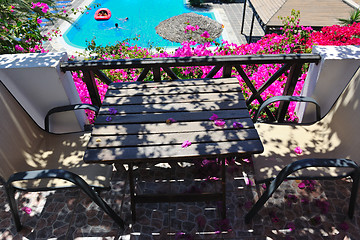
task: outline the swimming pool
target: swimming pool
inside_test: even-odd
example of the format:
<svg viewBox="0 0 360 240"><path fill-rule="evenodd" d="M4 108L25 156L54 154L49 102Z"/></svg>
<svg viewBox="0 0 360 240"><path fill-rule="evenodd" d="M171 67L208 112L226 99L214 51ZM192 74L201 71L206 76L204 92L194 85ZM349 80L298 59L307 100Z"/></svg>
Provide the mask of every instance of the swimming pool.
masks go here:
<svg viewBox="0 0 360 240"><path fill-rule="evenodd" d="M81 15L69 29L67 29L63 36L66 43L74 47L84 49L86 46L86 40L90 41L95 37L96 44L103 46L116 43L118 41L135 38L140 35L137 45L143 47L148 47L151 45L157 47L177 47L181 44L166 40L156 34L155 27L162 21L174 16L184 13L193 12L215 19L213 12L201 12L193 11L185 6L184 0L120 0L94 0L101 4L101 8L106 8L110 9L112 15L110 19L106 21L96 21L93 16L97 9L90 10ZM115 28L115 23L118 23L119 28ZM126 22L121 20L128 17Z"/></svg>

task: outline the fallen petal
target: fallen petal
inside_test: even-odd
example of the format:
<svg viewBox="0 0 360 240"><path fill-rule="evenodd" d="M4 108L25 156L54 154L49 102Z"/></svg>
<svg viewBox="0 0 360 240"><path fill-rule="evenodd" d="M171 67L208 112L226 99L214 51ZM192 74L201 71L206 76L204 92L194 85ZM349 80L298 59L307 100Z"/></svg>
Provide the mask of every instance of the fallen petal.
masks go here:
<svg viewBox="0 0 360 240"><path fill-rule="evenodd" d="M112 116L113 115L117 114L118 111L114 108L109 108L109 112Z"/></svg>
<svg viewBox="0 0 360 240"><path fill-rule="evenodd" d="M219 120L215 120L214 123L215 125L221 127L225 125L225 121L222 119L217 119Z"/></svg>
<svg viewBox="0 0 360 240"><path fill-rule="evenodd" d="M23 207L21 210L28 214L30 214L32 211L32 209L28 207Z"/></svg>
<svg viewBox="0 0 360 240"><path fill-rule="evenodd" d="M234 122L233 124L233 128L243 128L244 126L239 122Z"/></svg>
<svg viewBox="0 0 360 240"><path fill-rule="evenodd" d="M192 143L189 141L187 140L183 142L182 147L182 148L186 148L190 146Z"/></svg>
<svg viewBox="0 0 360 240"><path fill-rule="evenodd" d="M176 121L176 120L172 118L168 118L166 121L166 124L170 125L171 123L175 123Z"/></svg>
<svg viewBox="0 0 360 240"><path fill-rule="evenodd" d="M209 118L209 120L213 121L218 119L218 115L214 114Z"/></svg>
<svg viewBox="0 0 360 240"><path fill-rule="evenodd" d="M294 151L295 153L299 155L303 152L301 148L299 146L295 148Z"/></svg>

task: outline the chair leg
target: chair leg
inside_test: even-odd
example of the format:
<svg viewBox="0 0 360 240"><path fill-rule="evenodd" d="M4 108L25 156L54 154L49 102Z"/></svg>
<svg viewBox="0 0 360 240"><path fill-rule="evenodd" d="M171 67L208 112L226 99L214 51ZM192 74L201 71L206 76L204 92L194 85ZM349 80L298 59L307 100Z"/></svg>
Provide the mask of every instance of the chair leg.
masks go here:
<svg viewBox="0 0 360 240"><path fill-rule="evenodd" d="M97 194L97 192L92 189L84 180L77 176L79 178L77 182L77 184L93 201L106 213L123 229L125 228L125 224L122 218L121 218L115 213L113 209L111 209L109 205Z"/></svg>
<svg viewBox="0 0 360 240"><path fill-rule="evenodd" d="M125 223L95 191L79 176L69 171L58 169L50 169L46 170L42 170L28 171L25 175L21 172L13 174L8 180L8 184L11 184L11 182L22 180L32 180L46 178L58 178L66 180L71 182L75 184L80 188L107 214L123 229L125 228ZM11 189L10 192L11 194Z"/></svg>
<svg viewBox="0 0 360 240"><path fill-rule="evenodd" d="M353 179L354 179L348 214L350 218L353 216L356 199L357 192L359 187L360 169L358 165L354 161L347 159L304 159L293 162L285 167L279 172L277 176L271 183L264 193L248 213L245 217L245 223L249 223L254 216L261 208L276 190L285 179L292 173L301 169L309 167L339 167L354 168Z"/></svg>
<svg viewBox="0 0 360 240"><path fill-rule="evenodd" d="M17 204L15 198L15 190L11 184L4 184L5 190L7 195L10 208L12 213L16 228L18 232L21 231L22 227L20 220L19 213L18 214Z"/></svg>
<svg viewBox="0 0 360 240"><path fill-rule="evenodd" d="M353 181L351 192L350 200L349 204L348 213L349 218L352 219L353 217L355 208L356 200L358 192L359 185L360 179L360 172L358 169L358 171L354 173L352 177Z"/></svg>
<svg viewBox="0 0 360 240"><path fill-rule="evenodd" d="M258 211L263 207L266 202L278 188L285 178L281 178L276 177L266 189L262 196L260 198L246 215L245 218L245 223L248 224Z"/></svg>
<svg viewBox="0 0 360 240"><path fill-rule="evenodd" d="M129 173L130 193L131 203L132 221L134 224L136 221L136 216L135 199L135 188L133 172L133 165L131 162L129 165L129 170L128 168Z"/></svg>

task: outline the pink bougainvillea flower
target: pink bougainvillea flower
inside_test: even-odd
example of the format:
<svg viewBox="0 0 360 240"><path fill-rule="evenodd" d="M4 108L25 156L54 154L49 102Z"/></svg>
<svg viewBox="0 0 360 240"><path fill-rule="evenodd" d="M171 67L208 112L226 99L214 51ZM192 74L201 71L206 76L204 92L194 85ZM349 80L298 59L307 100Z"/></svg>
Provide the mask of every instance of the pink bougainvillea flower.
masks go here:
<svg viewBox="0 0 360 240"><path fill-rule="evenodd" d="M37 19L37 23L40 24L42 23L42 20L41 19Z"/></svg>
<svg viewBox="0 0 360 240"><path fill-rule="evenodd" d="M112 117L108 116L106 119L107 123L108 122L112 121Z"/></svg>
<svg viewBox="0 0 360 240"><path fill-rule="evenodd" d="M207 31L203 31L205 32L201 34L201 37L206 38L210 38L210 36L208 32Z"/></svg>
<svg viewBox="0 0 360 240"><path fill-rule="evenodd" d="M21 210L28 214L30 214L32 211L32 209L28 207L23 207Z"/></svg>
<svg viewBox="0 0 360 240"><path fill-rule="evenodd" d="M251 163L251 159L242 159L243 161L247 163Z"/></svg>
<svg viewBox="0 0 360 240"><path fill-rule="evenodd" d="M233 124L233 128L243 128L244 126L239 122L234 122Z"/></svg>
<svg viewBox="0 0 360 240"><path fill-rule="evenodd" d="M295 224L292 222L291 222L287 224L287 227L290 231L291 232L295 230Z"/></svg>
<svg viewBox="0 0 360 240"><path fill-rule="evenodd" d="M218 115L214 114L209 118L209 120L214 121L218 119Z"/></svg>
<svg viewBox="0 0 360 240"><path fill-rule="evenodd" d="M23 51L24 49L19 45L15 45L15 50L18 51Z"/></svg>
<svg viewBox="0 0 360 240"><path fill-rule="evenodd" d="M206 180L212 181L216 181L220 179L216 177L212 177L208 176Z"/></svg>
<svg viewBox="0 0 360 240"><path fill-rule="evenodd" d="M296 195L290 194L286 196L285 197L287 201L288 206L292 206L292 204L297 202L298 198Z"/></svg>
<svg viewBox="0 0 360 240"><path fill-rule="evenodd" d="M294 151L295 153L299 155L302 154L303 151L299 146L295 148Z"/></svg>
<svg viewBox="0 0 360 240"><path fill-rule="evenodd" d="M244 180L246 185L251 186L253 186L253 182L251 181L252 180L247 177L245 177Z"/></svg>
<svg viewBox="0 0 360 240"><path fill-rule="evenodd" d="M37 7L39 7L43 13L47 13L48 9L49 11L49 6L45 3L38 2L36 3L32 3L32 7L31 8L33 9Z"/></svg>
<svg viewBox="0 0 360 240"><path fill-rule="evenodd" d="M190 146L192 143L189 141L187 140L182 143L182 148L186 148Z"/></svg>
<svg viewBox="0 0 360 240"><path fill-rule="evenodd" d="M226 122L222 119L218 119L214 121L214 123L216 126L223 127L224 126Z"/></svg>
<svg viewBox="0 0 360 240"><path fill-rule="evenodd" d="M118 111L114 108L109 108L109 113L112 115L116 115Z"/></svg>
<svg viewBox="0 0 360 240"><path fill-rule="evenodd" d="M306 188L306 190L311 191L315 191L315 189L316 181L314 180L302 180L298 185L299 188L302 189Z"/></svg>
<svg viewBox="0 0 360 240"><path fill-rule="evenodd" d="M176 122L176 120L172 118L168 118L166 121L166 124L170 125L171 124Z"/></svg>
<svg viewBox="0 0 360 240"><path fill-rule="evenodd" d="M303 189L306 187L305 183L304 182L300 182L298 185L298 188Z"/></svg>

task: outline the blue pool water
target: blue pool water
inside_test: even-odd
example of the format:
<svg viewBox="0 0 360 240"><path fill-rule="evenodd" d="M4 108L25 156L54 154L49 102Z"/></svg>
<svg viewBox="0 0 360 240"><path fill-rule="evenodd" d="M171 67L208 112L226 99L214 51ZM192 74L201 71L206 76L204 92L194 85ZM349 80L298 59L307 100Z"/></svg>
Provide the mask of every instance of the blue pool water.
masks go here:
<svg viewBox="0 0 360 240"><path fill-rule="evenodd" d="M96 36L95 43L103 46L111 44L127 39L132 39L140 34L140 38L137 42L138 46L145 47L153 46L158 47L177 47L181 44L166 40L156 34L155 27L162 21L174 16L189 12L194 12L215 19L214 14L210 12L196 12L186 7L183 0L99 0L95 3L100 3L102 8L106 8L110 9L112 15L110 19L106 21L95 21L94 14L97 9L90 10L85 13L76 20L75 25L71 26L64 34L64 38L67 44L80 48L86 48L86 40L90 41ZM129 17L128 21L124 22L118 19L123 19ZM119 23L119 28L115 29L115 23Z"/></svg>

